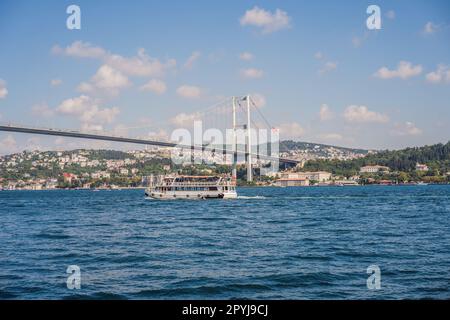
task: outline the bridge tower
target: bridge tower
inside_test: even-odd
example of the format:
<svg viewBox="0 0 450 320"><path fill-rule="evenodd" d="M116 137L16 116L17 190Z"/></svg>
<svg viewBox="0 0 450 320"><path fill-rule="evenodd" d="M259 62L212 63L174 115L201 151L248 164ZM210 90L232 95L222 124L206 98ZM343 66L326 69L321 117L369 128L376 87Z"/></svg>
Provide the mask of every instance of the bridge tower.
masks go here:
<svg viewBox="0 0 450 320"><path fill-rule="evenodd" d="M250 122L251 124L250 111L250 96L248 95L246 96L247 106L247 115L246 136L246 155L247 175L247 182L252 182L253 178L252 171L252 157L251 152L252 154L251 145L251 129Z"/></svg>
<svg viewBox="0 0 450 320"><path fill-rule="evenodd" d="M232 179L233 179L235 183L237 179L237 145L236 124L236 98L234 95L232 98L232 125L233 135L232 152L233 150L232 159Z"/></svg>
<svg viewBox="0 0 450 320"><path fill-rule="evenodd" d="M237 137L236 130L238 126L236 122L236 104L242 101L247 101L246 113L247 123L242 126L245 130L246 135L245 138L245 157L247 172L247 182L253 182L252 168L251 131L251 113L250 96L248 95L239 99L236 97L232 97L232 114L233 124L232 122L233 130L233 144L232 148L233 152L233 156L232 175L233 179L237 178L237 141Z"/></svg>

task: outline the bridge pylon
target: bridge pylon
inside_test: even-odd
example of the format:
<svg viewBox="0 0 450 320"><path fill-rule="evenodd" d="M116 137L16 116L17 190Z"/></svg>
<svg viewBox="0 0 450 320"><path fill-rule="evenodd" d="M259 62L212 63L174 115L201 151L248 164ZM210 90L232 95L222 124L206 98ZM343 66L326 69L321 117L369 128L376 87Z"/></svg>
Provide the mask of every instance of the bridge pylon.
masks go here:
<svg viewBox="0 0 450 320"><path fill-rule="evenodd" d="M245 130L245 160L247 172L246 178L248 183L253 181L252 166L251 129L251 105L250 96L248 95L243 97L239 98L232 96L232 117L233 121L232 125L233 129L233 144L232 148L233 152L232 173L233 178L236 179L237 177L237 169L236 171L237 163L237 151L238 147L237 142L237 135L236 130L238 126L236 122L236 105L239 101L243 101L247 102L246 111L246 124L242 125Z"/></svg>

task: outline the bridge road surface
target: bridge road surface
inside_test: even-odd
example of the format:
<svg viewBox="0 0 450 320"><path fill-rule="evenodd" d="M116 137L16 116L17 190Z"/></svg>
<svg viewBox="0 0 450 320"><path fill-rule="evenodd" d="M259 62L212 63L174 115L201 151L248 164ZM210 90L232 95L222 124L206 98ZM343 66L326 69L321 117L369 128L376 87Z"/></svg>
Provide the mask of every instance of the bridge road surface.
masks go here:
<svg viewBox="0 0 450 320"><path fill-rule="evenodd" d="M233 150L209 147L204 145L203 146L197 145L183 145L175 143L152 140L105 135L88 133L84 133L76 131L70 131L66 130L37 128L12 125L0 125L0 131L34 134L58 136L77 138L98 140L118 142L139 144L187 149L220 153L234 154ZM281 163L292 164L294 165L300 162L297 160L270 156L251 153L251 155L260 159L271 161L278 161ZM238 150L236 154L245 156L247 152Z"/></svg>

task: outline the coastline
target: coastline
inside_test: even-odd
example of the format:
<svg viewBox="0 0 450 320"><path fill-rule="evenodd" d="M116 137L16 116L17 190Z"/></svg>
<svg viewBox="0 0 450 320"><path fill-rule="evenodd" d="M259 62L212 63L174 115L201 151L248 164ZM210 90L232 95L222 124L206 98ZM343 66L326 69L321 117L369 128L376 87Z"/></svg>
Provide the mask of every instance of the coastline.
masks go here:
<svg viewBox="0 0 450 320"><path fill-rule="evenodd" d="M450 183L425 183L427 184L409 183L402 184L369 184L347 185L336 185L332 184L326 185L320 185L298 186L290 186L264 185L238 185L237 187L242 189L263 188L278 188L282 189L309 188L328 188L333 187L340 188L344 187L348 188L367 187L392 187L397 186L402 187L415 186L413 187L435 186L450 185ZM143 187L131 187L109 188L96 188L92 189L84 188L60 188L38 189L0 189L0 193L2 191L111 191L134 190L144 190L148 187L141 186Z"/></svg>

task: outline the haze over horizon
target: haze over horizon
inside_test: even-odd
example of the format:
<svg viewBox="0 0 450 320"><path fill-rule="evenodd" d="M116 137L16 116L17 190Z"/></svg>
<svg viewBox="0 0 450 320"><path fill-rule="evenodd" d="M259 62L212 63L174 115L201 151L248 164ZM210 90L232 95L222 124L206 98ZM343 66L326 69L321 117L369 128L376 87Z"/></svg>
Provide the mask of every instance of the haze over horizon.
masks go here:
<svg viewBox="0 0 450 320"><path fill-rule="evenodd" d="M398 149L449 142L450 136L450 3L446 1L366 1L309 3L305 1L243 1L228 3L205 1L167 1L163 3L127 3L100 1L47 1L35 7L24 1L7 1L0 2L0 36L4 45L0 51L0 121L38 126L85 130L104 130L123 135L156 138L169 135L172 130L194 120L197 110L207 107L228 96L250 94L256 97L265 116L281 130L281 139L365 149ZM136 149L136 145L130 145L0 132L0 154L14 153L27 148L40 150L87 148ZM366 26L367 6L377 4L381 8L382 30L369 30ZM76 3L81 9L81 30L69 30L66 26L66 7Z"/></svg>

